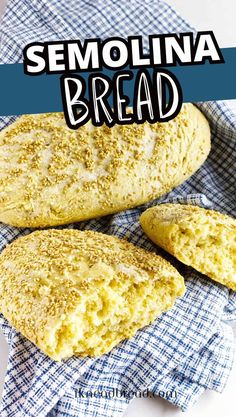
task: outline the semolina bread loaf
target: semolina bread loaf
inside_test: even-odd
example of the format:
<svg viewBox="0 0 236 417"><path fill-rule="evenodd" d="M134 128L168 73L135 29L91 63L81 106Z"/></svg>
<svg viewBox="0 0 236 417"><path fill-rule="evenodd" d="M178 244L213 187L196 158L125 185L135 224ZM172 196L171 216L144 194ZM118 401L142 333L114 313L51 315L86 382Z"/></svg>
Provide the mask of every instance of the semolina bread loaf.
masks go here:
<svg viewBox="0 0 236 417"><path fill-rule="evenodd" d="M183 278L173 266L161 257L137 247L125 240L91 231L65 230L50 230L36 231L11 243L0 255L0 310L13 326L51 358L58 361L73 356L101 355L109 351L122 340L133 337L137 330L153 322L158 315L172 307L177 297L183 295L185 288Z"/></svg>
<svg viewBox="0 0 236 417"><path fill-rule="evenodd" d="M183 263L192 267L216 281L227 286L236 291L236 220L228 216L212 210L208 210L197 206L177 204L162 204L147 210L140 216L140 222L143 229L151 240L174 256Z"/></svg>
<svg viewBox="0 0 236 417"><path fill-rule="evenodd" d="M203 164L210 150L210 132L207 120L199 110L191 104L184 104L180 114L173 120L166 123L122 125L94 127L90 122L75 131L68 128L61 113L22 116L15 122L0 132L0 221L18 227L46 227L80 221L121 211L145 203L170 191L189 177Z"/></svg>

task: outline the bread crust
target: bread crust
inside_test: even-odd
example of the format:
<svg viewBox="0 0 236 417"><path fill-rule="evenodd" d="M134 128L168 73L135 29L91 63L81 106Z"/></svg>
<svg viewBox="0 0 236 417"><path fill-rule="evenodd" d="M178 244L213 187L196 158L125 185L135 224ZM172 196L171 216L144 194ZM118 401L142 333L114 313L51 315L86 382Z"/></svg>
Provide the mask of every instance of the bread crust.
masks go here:
<svg viewBox="0 0 236 417"><path fill-rule="evenodd" d="M170 191L192 175L204 162L210 150L210 131L208 122L201 112L191 104L184 104L180 113L174 120L164 123L107 127L108 126L96 127L89 123L75 131L70 130L66 125L62 113L31 115L23 116L0 132L0 221L14 226L39 228L75 222L110 214L134 207L154 199Z"/></svg>
<svg viewBox="0 0 236 417"><path fill-rule="evenodd" d="M4 249L0 256L1 279L0 284L0 310L13 326L53 359L58 360L74 355L83 356L96 356L108 352L123 339L132 337L139 329L154 321L158 315L172 307L177 297L183 295L185 288L183 278L171 264L154 253L148 252L116 237L90 231L66 230L48 230L34 232L18 239Z"/></svg>
<svg viewBox="0 0 236 417"><path fill-rule="evenodd" d="M178 204L161 204L145 211L140 218L140 222L144 232L148 235L151 240L174 256L182 262L192 267L216 281L236 291L236 220L229 216L213 210L209 210L197 206Z"/></svg>

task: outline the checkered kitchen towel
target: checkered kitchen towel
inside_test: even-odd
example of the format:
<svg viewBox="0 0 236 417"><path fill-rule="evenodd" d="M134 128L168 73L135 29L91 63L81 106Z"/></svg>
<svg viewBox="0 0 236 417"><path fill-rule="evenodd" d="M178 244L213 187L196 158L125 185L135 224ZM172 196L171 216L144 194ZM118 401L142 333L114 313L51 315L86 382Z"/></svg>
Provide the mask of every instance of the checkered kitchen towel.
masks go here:
<svg viewBox="0 0 236 417"><path fill-rule="evenodd" d="M233 362L234 340L228 321L236 318L236 298L234 293L179 263L155 247L144 235L138 223L138 218L145 206L115 215L72 225L79 229L91 229L127 238L132 242L149 250L156 250L173 262L186 279L187 291L184 297L178 300L174 308L157 319L154 324L139 331L132 340L122 342L108 354L96 359L86 359L72 358L61 364L52 361L18 333L0 315L0 323L9 344L10 352L1 408L1 417L86 417L112 417L121 416L132 396L148 389L153 396L159 394L184 410L188 409L206 388L221 392L225 385ZM1 45L0 54L0 63L10 63L22 60L22 49L28 42L61 39L81 39L98 36L102 38L113 36L143 35L191 30L188 24L167 5L160 1L130 0L10 0L0 28ZM211 153L207 161L194 176L169 194L155 202L171 201L186 202L212 208L236 216L235 186L236 180L235 168L236 156L236 120L223 103L198 104L211 123L213 144ZM18 236L31 231L0 225L1 248ZM1 128L15 118L0 118Z"/></svg>

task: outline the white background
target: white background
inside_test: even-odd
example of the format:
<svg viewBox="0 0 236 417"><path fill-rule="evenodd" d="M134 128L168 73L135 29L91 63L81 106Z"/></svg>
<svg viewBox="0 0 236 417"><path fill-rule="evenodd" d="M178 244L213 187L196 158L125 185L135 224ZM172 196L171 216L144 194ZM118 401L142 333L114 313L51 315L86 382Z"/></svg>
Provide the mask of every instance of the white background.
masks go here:
<svg viewBox="0 0 236 417"><path fill-rule="evenodd" d="M220 47L236 47L236 31L235 27L236 7L236 0L166 0L170 4L198 30L213 30ZM197 404L188 412L184 414L184 417L220 417L225 416L230 417L234 415L234 402L236 382L236 362L226 388L223 394L218 394L214 392L205 392ZM139 399L132 402L125 413L125 417L155 417L162 416L171 417L182 416L182 412L161 399ZM1 391L7 362L8 352L6 342L0 333L0 393ZM5 3L5 0L0 0L0 15ZM235 102L228 103L236 110ZM236 334L236 325L234 325L235 331Z"/></svg>

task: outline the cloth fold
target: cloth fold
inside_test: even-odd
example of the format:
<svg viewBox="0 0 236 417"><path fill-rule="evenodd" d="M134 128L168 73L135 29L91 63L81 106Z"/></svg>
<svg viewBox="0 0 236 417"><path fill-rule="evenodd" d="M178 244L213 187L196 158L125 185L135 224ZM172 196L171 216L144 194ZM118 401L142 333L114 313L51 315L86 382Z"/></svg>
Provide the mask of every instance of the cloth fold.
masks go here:
<svg viewBox="0 0 236 417"><path fill-rule="evenodd" d="M77 229L90 229L126 238L133 243L161 254L175 266L185 278L187 289L185 296L178 300L172 309L158 318L153 324L139 331L131 340L122 342L108 354L98 358L81 359L74 357L60 364L52 361L10 326L0 314L0 325L9 344L10 353L1 406L1 417L90 417L121 417L132 397L148 390L151 395L166 394L166 399L184 410L192 406L205 389L213 389L221 393L225 385L233 362L234 340L229 321L236 318L236 296L233 292L180 263L162 250L157 248L144 234L138 222L141 212L149 206L163 202L174 202L196 204L236 216L235 180L236 140L236 119L223 102L211 103L198 103L198 107L205 113L211 125L212 135L212 150L207 161L190 179L167 195L149 204L114 215L75 224L68 226ZM160 1L118 0L93 1L71 0L64 1L52 0L20 0L10 0L1 24L0 33L0 63L10 63L22 60L22 49L28 42L95 37L123 36L144 34L146 47L148 34L190 31L191 27L169 6ZM17 237L32 232L29 230L0 225L0 250ZM0 117L0 128L13 121L15 117Z"/></svg>

